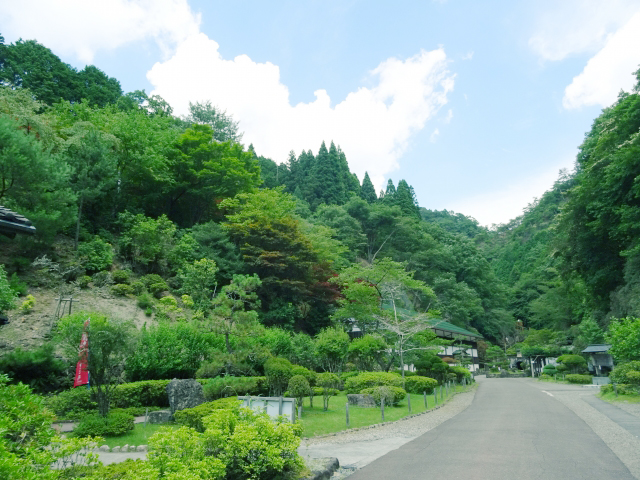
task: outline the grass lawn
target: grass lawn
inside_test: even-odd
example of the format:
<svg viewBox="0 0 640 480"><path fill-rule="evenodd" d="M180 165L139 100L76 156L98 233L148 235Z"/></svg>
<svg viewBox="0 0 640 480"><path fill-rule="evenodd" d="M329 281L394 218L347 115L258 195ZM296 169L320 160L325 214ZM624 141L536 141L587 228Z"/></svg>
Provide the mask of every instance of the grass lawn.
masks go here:
<svg viewBox="0 0 640 480"><path fill-rule="evenodd" d="M162 425L156 424L149 424L145 427L143 423L139 423L134 425L134 430L130 431L124 435L116 437L108 437L104 438L104 442L101 442L101 445L107 445L111 448L116 446L133 445L148 445L148 438L152 436L159 428L166 426L177 429L178 425L172 424L166 424Z"/></svg>
<svg viewBox="0 0 640 480"><path fill-rule="evenodd" d="M345 392L341 392L336 396L330 397L329 408L325 413L322 406L323 400L321 396L314 397L314 407L310 408L309 399L305 398L303 406L302 423L304 428L303 437L310 437L347 430L346 421L346 406L347 400ZM362 408L349 406L350 418L350 428L368 426L382 422L380 408ZM409 415L407 397L396 407L385 406L385 422L398 420ZM411 394L412 414L420 413L425 411L423 394ZM435 406L433 394L427 396L429 410ZM465 387L457 386L456 392L468 391L475 385ZM454 396L451 390L449 397L445 397L445 403ZM438 406L442 403L438 395Z"/></svg>
<svg viewBox="0 0 640 480"><path fill-rule="evenodd" d="M614 392L610 392L606 393L600 393L598 396L602 399L610 403L640 403L640 395L628 395L630 394L620 395L616 396Z"/></svg>

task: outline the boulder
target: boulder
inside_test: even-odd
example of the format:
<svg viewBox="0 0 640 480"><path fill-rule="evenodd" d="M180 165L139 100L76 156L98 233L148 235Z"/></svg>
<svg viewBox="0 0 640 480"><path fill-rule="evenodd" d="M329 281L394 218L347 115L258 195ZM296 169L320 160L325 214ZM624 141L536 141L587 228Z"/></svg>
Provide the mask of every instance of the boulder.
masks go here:
<svg viewBox="0 0 640 480"><path fill-rule="evenodd" d="M167 423L172 420L172 415L170 410L160 410L156 411L148 413L148 422L152 424L158 424Z"/></svg>
<svg viewBox="0 0 640 480"><path fill-rule="evenodd" d="M347 398L349 405L368 408L371 407L376 407L375 401L372 395L368 394L348 394Z"/></svg>
<svg viewBox="0 0 640 480"><path fill-rule="evenodd" d="M110 447L107 445L103 445L99 447L99 451L104 452L108 452L110 451Z"/></svg>
<svg viewBox="0 0 640 480"><path fill-rule="evenodd" d="M137 452L143 452L147 451L147 445L138 445L136 449Z"/></svg>
<svg viewBox="0 0 640 480"><path fill-rule="evenodd" d="M202 385L194 379L184 379L182 380L174 379L167 385L166 389L169 401L171 414L174 414L176 411L194 407L204 403L204 398Z"/></svg>
<svg viewBox="0 0 640 480"><path fill-rule="evenodd" d="M120 445L115 447L114 446L111 450L112 453L120 453L121 449Z"/></svg>

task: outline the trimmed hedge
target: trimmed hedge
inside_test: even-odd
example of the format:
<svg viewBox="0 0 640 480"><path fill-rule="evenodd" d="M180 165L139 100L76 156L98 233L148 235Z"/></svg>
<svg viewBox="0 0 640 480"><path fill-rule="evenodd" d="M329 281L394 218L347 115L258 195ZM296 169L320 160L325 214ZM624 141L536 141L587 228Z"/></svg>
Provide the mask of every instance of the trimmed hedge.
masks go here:
<svg viewBox="0 0 640 480"><path fill-rule="evenodd" d="M94 414L86 415L79 423L73 431L74 436L81 437L93 436L110 437L123 435L134 428L134 416L124 412L112 412L105 418L98 414Z"/></svg>
<svg viewBox="0 0 640 480"><path fill-rule="evenodd" d="M438 381L430 377L420 376L405 377L405 389L408 393L419 394L425 392L429 394L433 393L434 388L438 386Z"/></svg>
<svg viewBox="0 0 640 480"><path fill-rule="evenodd" d="M396 373L378 372L365 372L349 378L345 381L344 386L346 393L351 394L361 393L362 389L380 386L402 387L402 377Z"/></svg>
<svg viewBox="0 0 640 480"><path fill-rule="evenodd" d="M403 389L399 387L389 386L380 386L376 387L366 388L358 393L372 395L377 405L381 405L381 398L385 396L385 405L391 405L395 406L406 397L407 392Z"/></svg>
<svg viewBox="0 0 640 480"><path fill-rule="evenodd" d="M204 426L202 422L202 419L217 410L226 409L231 409L240 405L241 401L234 397L230 397L220 399L210 402L204 403L196 407L185 409L175 412L174 417L177 423L193 428L199 432L204 432Z"/></svg>
<svg viewBox="0 0 640 480"><path fill-rule="evenodd" d="M616 384L616 389L619 395L640 395L640 389L637 385L625 384ZM613 384L608 384L600 386L600 393L610 393L614 392Z"/></svg>
<svg viewBox="0 0 640 480"><path fill-rule="evenodd" d="M630 375L633 378L629 378L629 373L634 372L640 372L640 361L636 360L637 361L630 361L616 366L610 374L609 376L612 382L618 384L630 384L635 383L635 374Z"/></svg>
<svg viewBox="0 0 640 480"><path fill-rule="evenodd" d="M268 395L269 389L266 377L236 377L226 376L224 377L218 377L210 379L203 379L201 382L203 386L203 391L205 399L209 401L227 396L250 395L258 396L259 395Z"/></svg>
<svg viewBox="0 0 640 480"><path fill-rule="evenodd" d="M592 382L592 376L590 375L574 374L569 374L565 376L565 378L569 383L578 384L591 384Z"/></svg>

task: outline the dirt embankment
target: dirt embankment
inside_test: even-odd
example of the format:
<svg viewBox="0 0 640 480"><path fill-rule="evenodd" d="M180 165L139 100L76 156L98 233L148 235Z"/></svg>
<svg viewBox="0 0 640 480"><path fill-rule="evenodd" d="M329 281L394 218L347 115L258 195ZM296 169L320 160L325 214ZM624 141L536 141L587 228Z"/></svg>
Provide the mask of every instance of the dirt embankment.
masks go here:
<svg viewBox="0 0 640 480"><path fill-rule="evenodd" d="M28 290L35 298L35 307L32 312L25 314L21 312L19 308L24 298L17 299L16 304L17 308L8 312L9 324L0 327L0 356L18 347L25 349L37 348L50 339L55 322L55 315L58 305L58 290L33 287ZM72 294L73 300L72 312L83 310L100 312L115 318L132 319L139 328L145 323L149 324L153 319L144 315L144 311L137 306L135 298L121 297L116 297L109 292L108 287L84 289L76 288ZM68 314L68 303L66 311Z"/></svg>

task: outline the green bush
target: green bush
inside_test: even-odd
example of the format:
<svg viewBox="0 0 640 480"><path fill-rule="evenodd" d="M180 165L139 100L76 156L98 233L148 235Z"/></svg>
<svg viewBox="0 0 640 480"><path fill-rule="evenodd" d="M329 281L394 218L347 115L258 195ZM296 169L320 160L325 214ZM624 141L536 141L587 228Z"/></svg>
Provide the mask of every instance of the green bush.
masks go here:
<svg viewBox="0 0 640 480"><path fill-rule="evenodd" d="M111 285L113 282L110 273L105 271L95 273L92 277L92 281L95 287L101 287Z"/></svg>
<svg viewBox="0 0 640 480"><path fill-rule="evenodd" d="M169 287L165 280L159 275L155 274L149 274L142 277L141 280L144 284L147 289L151 294L157 298L161 297L163 292L168 291Z"/></svg>
<svg viewBox="0 0 640 480"><path fill-rule="evenodd" d="M239 377L225 376L223 377L218 377L203 381L203 390L205 399L209 401L228 396L236 396L251 395L255 396L262 395L268 395L268 385L265 377Z"/></svg>
<svg viewBox="0 0 640 480"><path fill-rule="evenodd" d="M468 381L471 377L471 373L470 372L466 367L462 366L453 366L455 367L450 367L450 373L453 373L455 376L455 380L459 383L461 383L465 377Z"/></svg>
<svg viewBox="0 0 640 480"><path fill-rule="evenodd" d="M130 272L126 270L116 270L111 273L113 279L115 283L120 284L128 284L130 279Z"/></svg>
<svg viewBox="0 0 640 480"><path fill-rule="evenodd" d="M28 292L28 288L27 283L21 281L16 273L14 272L9 279L9 286L14 293L19 296L25 296Z"/></svg>
<svg viewBox="0 0 640 480"><path fill-rule="evenodd" d="M111 285L110 290L113 295L119 296L123 296L132 295L134 292L133 287L127 284L117 284L112 286Z"/></svg>
<svg viewBox="0 0 640 480"><path fill-rule="evenodd" d="M360 393L362 389L380 386L388 386L401 387L402 383L402 379L401 376L395 373L379 372L365 372L349 378L345 381L344 386L345 391L349 394L355 394Z"/></svg>
<svg viewBox="0 0 640 480"><path fill-rule="evenodd" d="M313 392L315 397L316 396L323 396L324 394L325 389L322 387L312 387ZM327 395L330 396L335 396L339 394L340 390L336 388L327 388ZM284 396L289 396L286 391Z"/></svg>
<svg viewBox="0 0 640 480"><path fill-rule="evenodd" d="M309 383L306 378L302 375L293 375L289 381L287 390L289 393L289 395L296 399L298 406L302 406L303 398L310 395L310 387Z"/></svg>
<svg viewBox="0 0 640 480"><path fill-rule="evenodd" d="M91 391L87 388L75 388L63 391L56 395L46 397L45 402L47 407L54 412L57 417L68 419L77 419L82 417L88 412L97 411L97 402L92 398Z"/></svg>
<svg viewBox="0 0 640 480"><path fill-rule="evenodd" d="M22 303L20 309L22 313L27 314L31 312L32 312L35 307L35 303L36 301L34 296L30 294L26 296L26 298Z"/></svg>
<svg viewBox="0 0 640 480"><path fill-rule="evenodd" d="M432 394L434 389L438 384L437 380L427 377L421 376L413 376L405 378L405 389L408 393L419 394L425 392L428 394Z"/></svg>
<svg viewBox="0 0 640 480"><path fill-rule="evenodd" d="M136 281L130 284L133 290L134 294L138 296L143 294L146 292L146 288L143 282L139 281Z"/></svg>
<svg viewBox="0 0 640 480"><path fill-rule="evenodd" d="M557 358L557 362L567 368L571 373L576 374L583 372L587 370L587 363L585 359L581 355L571 354L565 354Z"/></svg>
<svg viewBox="0 0 640 480"><path fill-rule="evenodd" d="M0 358L0 373L8 374L12 383L22 382L32 388L34 392L42 394L57 391L70 386L70 380L67 371L67 364L53 355L53 344L49 343L35 350L23 350L18 348Z"/></svg>
<svg viewBox="0 0 640 480"><path fill-rule="evenodd" d="M83 275L83 276L78 277L75 282L76 286L82 289L84 289L88 288L91 281L91 277L87 275Z"/></svg>
<svg viewBox="0 0 640 480"><path fill-rule="evenodd" d="M275 396L281 396L288 384L289 380L292 376L292 366L290 362L283 358L273 357L266 361L264 365L264 370L270 390L271 394Z"/></svg>
<svg viewBox="0 0 640 480"><path fill-rule="evenodd" d="M565 376L565 378L569 383L578 384L591 384L592 382L592 376L590 375L573 374L569 374Z"/></svg>
<svg viewBox="0 0 640 480"><path fill-rule="evenodd" d="M3 265L0 265L0 313L2 313L13 308L15 304L16 293L11 288Z"/></svg>
<svg viewBox="0 0 640 480"><path fill-rule="evenodd" d="M640 363L639 359L634 361L631 361L617 365L609 375L612 383L621 384L627 384L632 383L628 377L628 374L633 371L640 372Z"/></svg>
<svg viewBox="0 0 640 480"><path fill-rule="evenodd" d="M297 375L301 375L305 377L305 379L309 382L310 386L314 386L316 381L317 373L302 366L298 365L293 365L291 371L293 376Z"/></svg>
<svg viewBox="0 0 640 480"><path fill-rule="evenodd" d="M111 245L98 236L97 236L90 242L81 242L78 246L77 252L80 260L85 269L90 272L99 272L107 269L113 264L113 250Z"/></svg>
<svg viewBox="0 0 640 480"><path fill-rule="evenodd" d="M390 386L376 386L378 387L365 388L358 393L372 395L377 405L381 405L381 399L385 398L385 405L391 405L395 406L406 397L407 392L400 387Z"/></svg>
<svg viewBox="0 0 640 480"><path fill-rule="evenodd" d="M103 417L98 414L85 415L73 431L74 436L81 437L93 436L110 437L123 435L134 428L134 416L124 412L111 412L107 417Z"/></svg>
<svg viewBox="0 0 640 480"><path fill-rule="evenodd" d="M228 397L204 403L196 407L185 409L175 412L174 416L176 423L193 428L202 433L204 430L203 418L220 409L231 409L241 404L241 401L234 397Z"/></svg>
<svg viewBox="0 0 640 480"><path fill-rule="evenodd" d="M169 406L166 388L170 380L148 380L136 382L126 383L118 385L114 390L111 397L111 407L118 408L157 406L163 407Z"/></svg>
<svg viewBox="0 0 640 480"><path fill-rule="evenodd" d="M547 375L552 376L558 373L558 371L555 365L550 364L546 364L543 369L543 373Z"/></svg>
<svg viewBox="0 0 640 480"><path fill-rule="evenodd" d="M154 304L154 300L152 296L146 293L141 295L137 297L137 303L138 307L144 310L148 309L149 308L153 309Z"/></svg>

